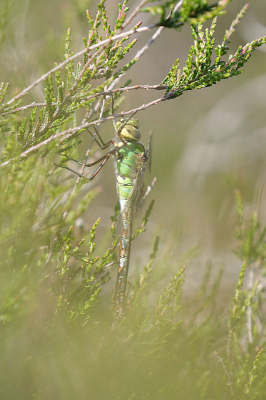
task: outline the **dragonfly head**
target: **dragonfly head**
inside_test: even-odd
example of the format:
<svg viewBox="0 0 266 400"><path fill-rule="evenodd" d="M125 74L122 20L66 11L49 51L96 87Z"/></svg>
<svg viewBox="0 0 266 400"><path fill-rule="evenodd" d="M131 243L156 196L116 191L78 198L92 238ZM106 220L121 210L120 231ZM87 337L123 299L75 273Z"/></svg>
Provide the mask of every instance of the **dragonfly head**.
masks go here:
<svg viewBox="0 0 266 400"><path fill-rule="evenodd" d="M131 118L129 121L127 118L122 118L116 125L118 132L122 137L123 139L128 140L138 141L141 137L139 129L139 121Z"/></svg>

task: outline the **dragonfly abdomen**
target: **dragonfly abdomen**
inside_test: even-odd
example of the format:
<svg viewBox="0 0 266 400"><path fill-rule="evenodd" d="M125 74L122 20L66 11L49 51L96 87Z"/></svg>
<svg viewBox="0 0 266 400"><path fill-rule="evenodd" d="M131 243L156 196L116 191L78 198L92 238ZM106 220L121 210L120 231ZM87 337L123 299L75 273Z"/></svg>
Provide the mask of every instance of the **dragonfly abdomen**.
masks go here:
<svg viewBox="0 0 266 400"><path fill-rule="evenodd" d="M122 228L121 233L120 248L119 265L117 273L117 280L115 293L114 300L114 310L116 314L116 318L122 317L124 306L127 287L127 279L129 267L129 262L131 246L132 224L132 216L133 208L131 204L132 200L128 200L128 201L121 216L121 222Z"/></svg>

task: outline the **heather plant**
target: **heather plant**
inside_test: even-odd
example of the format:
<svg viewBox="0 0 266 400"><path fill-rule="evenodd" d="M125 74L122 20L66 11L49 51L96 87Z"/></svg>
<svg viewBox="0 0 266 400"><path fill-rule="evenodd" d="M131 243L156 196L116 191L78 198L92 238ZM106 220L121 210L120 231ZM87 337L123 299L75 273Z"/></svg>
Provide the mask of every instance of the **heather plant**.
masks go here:
<svg viewBox="0 0 266 400"><path fill-rule="evenodd" d="M255 49L266 42L265 36L238 48L234 54L228 55L230 38L247 10L245 5L225 33L221 44L215 44L215 30L230 0L211 3L205 0L154 2L141 1L133 11L128 10L126 1L118 5L117 16L113 27L108 21L105 1L101 0L94 18L87 10L88 34L83 40L84 49L79 51L72 48L71 39L76 33L68 29L65 42L65 59L22 90L5 82L0 86L1 172L0 210L1 240L0 272L1 374L0 392L3 398L72 399L76 398L119 399L168 399L177 398L196 399L264 399L266 385L264 345L263 288L265 233L254 214L247 229L244 225L244 207L237 193L237 254L243 263L230 310L222 316L216 301L222 274L221 269L212 283L209 263L201 286L194 299L188 300L182 291L186 272L183 266L161 287L153 270L159 245L159 235L154 238L149 259L129 285L126 316L115 324L111 307L113 292L109 287L114 280L117 258L119 208L115 208L108 232L97 239L102 217L97 215L89 227L81 223L101 188L96 186L91 187L82 176L86 176L85 164L96 155L96 130L118 118L137 114L153 106L160 107L160 103L175 99L190 90L205 88L244 72L243 68ZM191 25L193 42L182 70L177 57L163 81L153 85L140 84L126 80L127 74L165 29L180 30L185 25ZM146 90L160 94L148 103L125 109L122 101L131 92ZM89 143L83 163L76 176L55 165L66 166L66 160L60 153L78 160L81 142ZM146 208L143 219L136 227L133 238L144 234L153 206L153 200ZM10 10L6 1L0 25L2 46ZM136 39L145 32L152 34L147 43L135 53ZM141 27L141 16L143 12L153 15L154 24ZM37 102L33 91L38 85L44 100ZM255 281L253 271L258 264L259 280ZM161 268L167 269L166 261L160 258ZM247 268L249 277L246 287L244 277ZM161 288L151 296L152 287Z"/></svg>

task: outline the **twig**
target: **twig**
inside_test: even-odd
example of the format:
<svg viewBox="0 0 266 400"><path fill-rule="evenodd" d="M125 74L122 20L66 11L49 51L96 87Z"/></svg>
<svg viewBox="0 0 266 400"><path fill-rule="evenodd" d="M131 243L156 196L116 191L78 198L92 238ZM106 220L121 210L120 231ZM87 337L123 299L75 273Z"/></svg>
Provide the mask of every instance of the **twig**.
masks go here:
<svg viewBox="0 0 266 400"><path fill-rule="evenodd" d="M113 42L118 39L138 33L143 33L141 32L149 31L157 25L155 24L149 26L137 28L132 29L126 32L123 32L119 34L109 38L101 41L78 52L64 61L43 75L38 79L6 103L7 106L11 104L23 96L53 73L61 69L71 61L77 58L86 53L98 48L100 45L102 50L107 47Z"/></svg>
<svg viewBox="0 0 266 400"><path fill-rule="evenodd" d="M157 29L157 30L144 46L137 52L135 56L132 60L137 59L138 61L140 57L147 51L154 41L155 41L165 28L165 27L162 26ZM113 81L109 87L109 90L112 90L114 87L120 80L123 76L125 74L121 74L117 79ZM181 6L184 0L180 0L176 5L173 11L174 12L176 12ZM142 6L147 2L145 0L144 4L137 10L139 11Z"/></svg>
<svg viewBox="0 0 266 400"><path fill-rule="evenodd" d="M123 30L127 25L131 24L130 23L135 17L139 12L141 9L149 0L142 0L132 13L126 20L123 25L122 28Z"/></svg>
<svg viewBox="0 0 266 400"><path fill-rule="evenodd" d="M247 308L246 314L247 316L247 326L248 336L248 340L250 344L253 343L252 324L252 307L250 303ZM249 294L252 290L254 285L254 272L252 266L251 266L248 271L248 277L247 288L249 292Z"/></svg>
<svg viewBox="0 0 266 400"><path fill-rule="evenodd" d="M105 91L99 92L84 98L80 98L82 105L82 102L87 101L100 96L110 96L117 93L122 92L128 92L128 91L141 89L148 90L163 90L167 89L167 85L162 85L159 84L155 85L139 85L129 86L121 88L117 88L112 90L109 89ZM40 107L46 107L46 103L42 102L38 102L38 103L33 102L29 104L24 106L18 107L10 111L4 112L5 113L0 113L0 116L4 116L9 114L13 114L17 112L24 111L27 109L31 108ZM57 106L57 102L54 102L50 104L53 106ZM73 96L72 98L78 100L78 96Z"/></svg>
<svg viewBox="0 0 266 400"><path fill-rule="evenodd" d="M154 186L157 180L157 177L154 177L150 185L147 186L146 191L142 199L142 201L144 201L153 189Z"/></svg>
<svg viewBox="0 0 266 400"><path fill-rule="evenodd" d="M39 135L46 132L54 121L58 116L61 113L62 109L67 102L71 97L71 96L77 87L84 74L88 68L88 67L92 60L96 58L102 51L102 49L100 49L100 50L94 53L92 57L89 58L83 67L79 75L75 80L74 84L73 85L65 96L62 102L56 110L53 115L51 119L39 130L38 135Z"/></svg>
<svg viewBox="0 0 266 400"><path fill-rule="evenodd" d="M233 384L231 380L231 375L227 369L222 357L220 357L219 353L215 351L214 350L214 355L221 364L225 375L228 380L227 384L229 387L230 392L233 399L235 399L234 388L233 389Z"/></svg>
<svg viewBox="0 0 266 400"><path fill-rule="evenodd" d="M27 156L27 155L45 145L50 143L55 140L62 137L62 141L69 138L74 135L77 131L85 129L93 125L97 125L101 123L105 122L109 120L113 120L116 118L124 117L125 115L134 114L138 112L138 111L142 111L146 109L151 106L153 106L177 96L179 91L179 95L182 95L183 92L182 89L191 86L198 80L204 77L208 73L203 73L198 76L190 82L178 87L177 89L173 90L159 98L156 99L148 103L131 110L107 117L83 124L79 126L63 131L51 136L42 142L36 145L31 147L19 155L18 158L22 158ZM1 164L1 166L8 165L11 161L15 159L15 157ZM216 70L219 71L219 65ZM233 61L230 59L229 63Z"/></svg>
<svg viewBox="0 0 266 400"><path fill-rule="evenodd" d="M31 147L25 151L21 153L18 157L10 159L1 164L1 166L6 166L12 161L18 158L23 158L27 156L32 152L39 149L39 148L52 142L57 139L62 138L62 141L69 138L79 131L87 128L90 126L99 124L117 118L124 117L125 115L134 114L139 111L142 111L151 106L159 104L161 102L166 100L168 98L163 96L163 97L156 99L149 103L143 105L137 108L114 115L83 124L79 126L60 132L51 136L42 142L35 145Z"/></svg>

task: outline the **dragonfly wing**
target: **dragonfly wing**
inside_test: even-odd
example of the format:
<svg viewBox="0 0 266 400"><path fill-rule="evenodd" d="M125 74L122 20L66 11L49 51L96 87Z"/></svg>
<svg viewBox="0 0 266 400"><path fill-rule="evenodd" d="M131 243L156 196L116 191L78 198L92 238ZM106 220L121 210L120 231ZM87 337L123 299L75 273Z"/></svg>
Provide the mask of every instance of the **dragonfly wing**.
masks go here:
<svg viewBox="0 0 266 400"><path fill-rule="evenodd" d="M146 168L150 173L151 171L151 166L152 156L151 158L152 152L152 139L153 137L152 132L149 137L149 139L147 147L145 154L145 158Z"/></svg>
<svg viewBox="0 0 266 400"><path fill-rule="evenodd" d="M144 180L145 162L143 162L143 163L137 172L137 173L134 179L132 189L127 200L126 201L125 206L126 208L131 207L133 208L133 214L134 216L137 211L138 207L145 192L144 187Z"/></svg>
<svg viewBox="0 0 266 400"><path fill-rule="evenodd" d="M144 174L145 170L151 171L151 162L152 156L151 158L152 150L152 134L150 134L148 143L147 148L145 152L145 157L142 164L139 168L136 175L131 192L127 200L131 205L133 202L133 213L135 214L137 210L137 209L141 202L145 193L144 178Z"/></svg>

